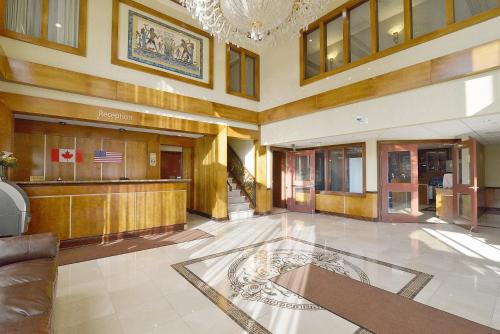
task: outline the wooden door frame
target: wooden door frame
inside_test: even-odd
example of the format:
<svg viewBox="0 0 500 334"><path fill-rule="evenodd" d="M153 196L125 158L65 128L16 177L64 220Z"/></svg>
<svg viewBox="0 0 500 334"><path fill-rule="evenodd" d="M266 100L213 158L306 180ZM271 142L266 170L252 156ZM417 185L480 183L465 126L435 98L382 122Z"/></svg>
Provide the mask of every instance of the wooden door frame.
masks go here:
<svg viewBox="0 0 500 334"><path fill-rule="evenodd" d="M286 150L272 150L272 176L273 176L271 188L272 188L272 203L273 207L283 208L287 209L286 190ZM279 205L276 205L275 198L276 193L278 189L276 187L277 183L275 179L275 170L279 167L280 173L280 197L281 199ZM276 167L275 160L275 154L279 152L280 157L280 165Z"/></svg>
<svg viewBox="0 0 500 334"><path fill-rule="evenodd" d="M382 222L381 216L382 210L382 178L381 167L382 161L381 150L381 146L385 144L439 144L448 144L453 145L459 143L461 139L425 139L423 140L383 140L377 141L377 175L378 187L377 185L378 193L377 200L378 218L377 218L379 222Z"/></svg>
<svg viewBox="0 0 500 334"><path fill-rule="evenodd" d="M301 151L288 151L286 155L286 175L287 173L286 182L286 191L287 209L291 211L309 213L316 213L315 200L316 193L315 188L315 150L309 150L305 151L303 150ZM309 180L295 183L294 178L294 174L295 169L291 163L295 155L303 155L309 157ZM294 205L290 205L289 201L293 198L294 190L295 187L302 187L310 189L310 200L308 208L302 210L298 210Z"/></svg>
<svg viewBox="0 0 500 334"><path fill-rule="evenodd" d="M453 158L453 206L454 220L459 219L459 200L458 193L469 195L471 196L471 219L470 226L463 224L456 224L456 225L470 228L471 232L477 230L478 226L478 193L477 164L477 140L473 138L469 138L454 145L452 154ZM465 146L469 147L470 151L469 179L470 183L466 185L459 183L458 156L458 145L465 144Z"/></svg>

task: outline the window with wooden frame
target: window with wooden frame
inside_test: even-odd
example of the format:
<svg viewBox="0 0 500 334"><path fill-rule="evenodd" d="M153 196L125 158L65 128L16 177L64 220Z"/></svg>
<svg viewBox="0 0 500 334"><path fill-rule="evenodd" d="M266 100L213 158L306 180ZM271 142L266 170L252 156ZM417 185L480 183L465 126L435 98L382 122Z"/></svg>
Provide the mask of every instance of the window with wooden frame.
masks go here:
<svg viewBox="0 0 500 334"><path fill-rule="evenodd" d="M228 43L226 46L226 90L228 94L234 95L259 101L260 97L260 60L258 55L243 48L237 47Z"/></svg>
<svg viewBox="0 0 500 334"><path fill-rule="evenodd" d="M30 43L78 55L85 55L86 49L87 0L0 0L0 35Z"/></svg>
<svg viewBox="0 0 500 334"><path fill-rule="evenodd" d="M301 33L300 50L300 84L305 85L374 60L490 19L500 15L500 0L351 0L310 24L307 30Z"/></svg>
<svg viewBox="0 0 500 334"><path fill-rule="evenodd" d="M316 150L316 190L322 193L332 193L358 195L363 195L365 192L365 143L328 147Z"/></svg>

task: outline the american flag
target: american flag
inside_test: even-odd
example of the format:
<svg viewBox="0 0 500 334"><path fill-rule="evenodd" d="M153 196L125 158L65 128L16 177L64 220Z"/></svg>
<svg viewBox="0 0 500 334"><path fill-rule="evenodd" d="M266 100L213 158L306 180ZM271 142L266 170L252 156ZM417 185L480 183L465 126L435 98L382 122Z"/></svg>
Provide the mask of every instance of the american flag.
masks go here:
<svg viewBox="0 0 500 334"><path fill-rule="evenodd" d="M107 151L99 150L94 152L94 162L99 163L121 163L122 161L122 153L118 152L113 152Z"/></svg>

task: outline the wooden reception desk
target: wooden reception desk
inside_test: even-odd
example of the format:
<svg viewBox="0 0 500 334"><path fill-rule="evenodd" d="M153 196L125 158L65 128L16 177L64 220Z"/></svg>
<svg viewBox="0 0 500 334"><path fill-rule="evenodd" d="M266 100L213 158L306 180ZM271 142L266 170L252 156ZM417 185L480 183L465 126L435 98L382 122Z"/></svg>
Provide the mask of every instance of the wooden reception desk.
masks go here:
<svg viewBox="0 0 500 334"><path fill-rule="evenodd" d="M70 181L30 182L21 182L17 183L26 191L30 199L32 219L30 224L28 233L56 232L65 245L98 242L103 239L108 240L125 236L155 232L183 229L186 222L186 213L187 191L190 180L151 180L121 181L88 181L74 182Z"/></svg>

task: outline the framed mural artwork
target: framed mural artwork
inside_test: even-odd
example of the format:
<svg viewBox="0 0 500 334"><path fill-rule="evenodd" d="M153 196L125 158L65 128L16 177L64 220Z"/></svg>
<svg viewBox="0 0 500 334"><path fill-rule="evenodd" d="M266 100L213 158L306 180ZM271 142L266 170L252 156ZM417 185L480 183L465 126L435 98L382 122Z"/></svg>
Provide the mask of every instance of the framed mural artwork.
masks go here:
<svg viewBox="0 0 500 334"><path fill-rule="evenodd" d="M213 88L213 37L208 33L141 4L130 0L113 0L112 63L118 65L149 73L174 79L208 88Z"/></svg>

